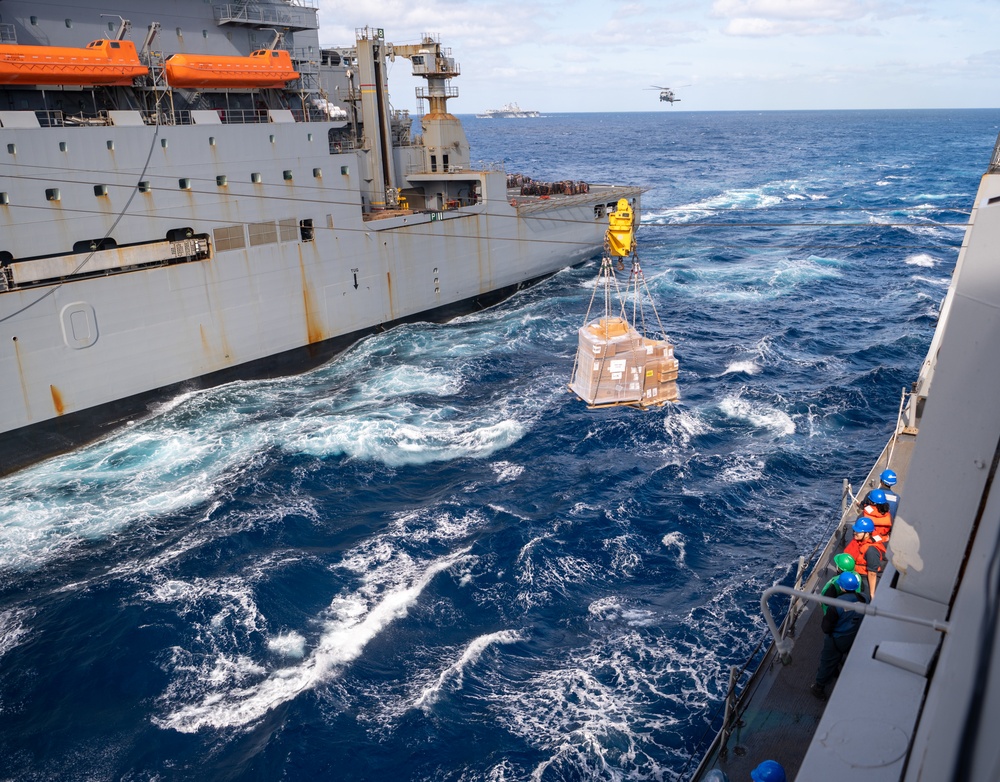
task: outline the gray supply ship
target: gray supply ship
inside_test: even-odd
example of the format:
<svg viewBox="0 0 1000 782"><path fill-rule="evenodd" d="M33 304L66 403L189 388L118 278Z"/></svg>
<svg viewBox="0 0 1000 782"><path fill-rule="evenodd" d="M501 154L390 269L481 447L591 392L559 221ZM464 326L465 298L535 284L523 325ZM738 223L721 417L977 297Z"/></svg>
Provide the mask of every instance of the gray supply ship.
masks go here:
<svg viewBox="0 0 1000 782"><path fill-rule="evenodd" d="M394 47L379 29L363 28L351 47L320 47L316 0L265 0L217 5L199 0L44 4L12 1L0 5L0 458L0 475L73 446L147 410L150 401L185 386L307 368L329 357L363 333L406 320L439 318L491 303L523 285L595 255L601 249L608 209L624 196L637 208L640 189L605 185L567 188L542 198L509 191L502 166L473 166L464 130L447 108L461 67L434 36ZM426 84L416 92L427 104L419 134L412 136L409 112L393 110L386 81L387 63L405 57Z"/></svg>
<svg viewBox="0 0 1000 782"><path fill-rule="evenodd" d="M994 737L1000 714L1000 487L1000 410L995 395L1000 379L996 350L1000 340L1000 138L986 174L982 178L959 257L930 347L913 388L904 390L895 431L857 494L845 480L843 516L808 578L803 578L808 560L801 558L794 587L776 586L766 591L760 601L774 640L756 670L745 679L740 668L733 668L722 728L692 779L744 781L765 758L781 763L788 778L804 782L943 782L992 782L1000 778L1000 747ZM880 472L888 467L898 474L899 503L888 544L889 560L837 681L811 694L823 643L818 593L835 572L830 559L842 550L860 510L855 500L879 485ZM780 628L769 609L793 602ZM754 779L779 779L772 766Z"/></svg>

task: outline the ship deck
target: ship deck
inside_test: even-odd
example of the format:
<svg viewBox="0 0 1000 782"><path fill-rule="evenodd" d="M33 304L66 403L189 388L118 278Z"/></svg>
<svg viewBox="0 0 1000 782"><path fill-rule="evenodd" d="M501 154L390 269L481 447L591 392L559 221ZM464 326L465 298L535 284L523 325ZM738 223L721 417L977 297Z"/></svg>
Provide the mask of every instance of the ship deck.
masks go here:
<svg viewBox="0 0 1000 782"><path fill-rule="evenodd" d="M819 626L822 614L819 604L809 603L792 623L788 636L793 642L790 665L783 665L772 643L759 666L743 689L736 711L735 728L725 745L719 733L691 780L701 780L710 769L721 769L731 781L750 779L750 773L762 760L771 759L783 764L788 780L795 779L827 704L815 698L810 691L817 669L824 636ZM888 443L858 492L858 498L878 485L878 476L888 465L896 472L902 493L916 437L914 433L903 431ZM832 557L844 549L847 526L858 515L852 502L845 510L836 531L818 558L816 565L802 588L808 592L816 592L833 574ZM829 695L836 686L836 680L826 688Z"/></svg>
<svg viewBox="0 0 1000 782"><path fill-rule="evenodd" d="M520 214L536 212L575 203L588 203L599 204L603 202L606 209L617 204L618 198L637 198L644 192L645 188L634 186L624 186L608 184L589 184L589 192L574 194L552 193L545 195L522 195L520 188L507 188L508 201L517 208ZM598 218L607 221L603 212Z"/></svg>

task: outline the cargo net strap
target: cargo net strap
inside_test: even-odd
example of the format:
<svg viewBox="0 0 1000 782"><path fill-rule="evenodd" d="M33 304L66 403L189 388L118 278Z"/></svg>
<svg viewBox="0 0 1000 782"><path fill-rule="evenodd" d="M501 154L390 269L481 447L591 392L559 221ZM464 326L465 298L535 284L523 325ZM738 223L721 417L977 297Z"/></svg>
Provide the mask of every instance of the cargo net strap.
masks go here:
<svg viewBox="0 0 1000 782"><path fill-rule="evenodd" d="M617 299L617 308L621 317L640 332L642 336L648 336L646 319L645 302L649 303L661 338L668 339L643 272L638 254L634 249L631 256L631 268L628 280L623 290L619 285L615 270L624 271L624 257L613 256L606 235L600 271L583 323L589 323L598 291L603 293L605 318L610 318L613 314L613 303ZM631 298L631 318L628 313L627 300Z"/></svg>
<svg viewBox="0 0 1000 782"><path fill-rule="evenodd" d="M570 388L593 408L624 404L646 408L677 399L676 378L678 368L633 244L631 251L631 269L626 283L621 286L615 270L624 271L624 255L614 252L606 238L600 270L580 333L580 343L574 359ZM661 340L650 340L646 330L654 324L647 322L646 304L648 300ZM598 290L603 296L603 317L590 321L597 306ZM605 348L589 342L591 338L603 343ZM622 342L629 344L626 352L622 352ZM593 337L584 336L588 328ZM612 343L620 345L617 352Z"/></svg>

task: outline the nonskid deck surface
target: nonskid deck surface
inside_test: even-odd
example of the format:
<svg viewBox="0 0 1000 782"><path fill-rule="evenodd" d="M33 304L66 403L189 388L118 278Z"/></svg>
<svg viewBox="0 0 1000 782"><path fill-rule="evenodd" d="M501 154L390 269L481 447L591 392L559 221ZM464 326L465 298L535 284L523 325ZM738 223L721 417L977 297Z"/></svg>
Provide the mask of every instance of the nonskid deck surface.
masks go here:
<svg viewBox="0 0 1000 782"><path fill-rule="evenodd" d="M823 614L818 604L810 603L795 624L791 663L783 666L772 647L743 691L750 694L738 717L739 721L729 741L726 756L720 758L717 746L706 758L701 771L719 768L728 775L730 782L750 779L750 773L762 760L771 759L783 764L788 780L794 781L827 705L813 696L809 689L815 680L824 637L819 625ZM829 561L844 549L839 533L828 543L803 589L816 592L835 572ZM891 467L897 474L901 494L905 492L905 480L917 436L900 433L892 450ZM889 446L873 468L866 483L855 491L860 498L873 486L880 472L886 468L885 457L889 450ZM852 505L843 516L849 520L856 514ZM836 679L827 689L828 696L838 683Z"/></svg>

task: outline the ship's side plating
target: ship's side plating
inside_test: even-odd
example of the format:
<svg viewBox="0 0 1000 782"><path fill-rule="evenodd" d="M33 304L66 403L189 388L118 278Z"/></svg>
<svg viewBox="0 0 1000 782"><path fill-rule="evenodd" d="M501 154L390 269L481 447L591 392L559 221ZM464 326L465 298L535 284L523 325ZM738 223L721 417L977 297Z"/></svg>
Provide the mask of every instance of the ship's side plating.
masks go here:
<svg viewBox="0 0 1000 782"><path fill-rule="evenodd" d="M509 204L503 172L472 170L462 125L445 110L457 64L430 35L418 45L394 48L376 31L362 30L355 46L333 50L319 48L315 7L280 1L214 6L192 0L161 9L148 2L92 7L5 3L0 11L0 32L26 45L84 45L91 39L128 35L122 16L147 35L141 50L151 74L132 88L38 88L0 84L0 395L0 474L40 455L27 453L33 427L58 433L60 422L177 384L237 368L517 286L589 257L599 249L604 225L598 204L615 199L599 189L528 211ZM170 90L162 64L171 53L242 55L275 45L288 47L300 78L285 90ZM411 141L407 114L392 110L385 81L386 59L408 57L415 73L428 81L422 143Z"/></svg>

